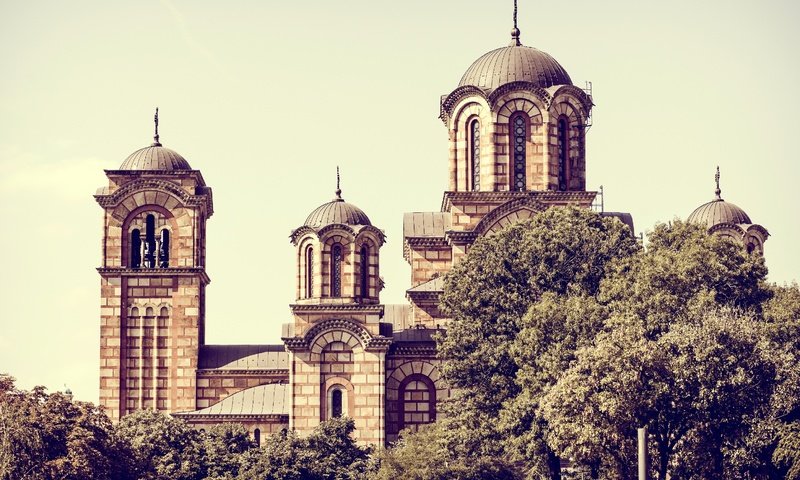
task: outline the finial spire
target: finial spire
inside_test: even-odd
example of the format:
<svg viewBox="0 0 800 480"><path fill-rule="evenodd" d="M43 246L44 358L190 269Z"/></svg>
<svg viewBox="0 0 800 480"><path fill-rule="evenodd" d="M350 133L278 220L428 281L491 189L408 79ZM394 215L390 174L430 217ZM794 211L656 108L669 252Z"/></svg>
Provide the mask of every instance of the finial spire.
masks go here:
<svg viewBox="0 0 800 480"><path fill-rule="evenodd" d="M337 165L336 170L336 190L335 192L336 196L335 200L341 201L342 199L341 195L340 182L340 175L339 168Z"/></svg>
<svg viewBox="0 0 800 480"><path fill-rule="evenodd" d="M715 178L716 188L715 193L717 201L718 200L723 200L721 199L720 178L720 171L719 166L717 166L716 171Z"/></svg>
<svg viewBox="0 0 800 480"><path fill-rule="evenodd" d="M158 116L158 107L156 107L154 118L155 131L154 132L154 142L152 146L161 146L160 141L159 143L158 125L159 121Z"/></svg>
<svg viewBox="0 0 800 480"><path fill-rule="evenodd" d="M511 34L512 40L509 46L521 46L520 35L520 30L518 29L517 14L517 0L514 0L513 19L513 29L511 30Z"/></svg>

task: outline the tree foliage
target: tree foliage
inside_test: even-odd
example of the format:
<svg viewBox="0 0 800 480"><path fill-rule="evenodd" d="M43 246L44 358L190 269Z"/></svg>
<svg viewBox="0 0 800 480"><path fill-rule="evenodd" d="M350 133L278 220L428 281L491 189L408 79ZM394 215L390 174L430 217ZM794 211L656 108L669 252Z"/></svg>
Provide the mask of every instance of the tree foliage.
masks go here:
<svg viewBox="0 0 800 480"><path fill-rule="evenodd" d="M466 432L460 445L466 454L500 454L504 450L501 444L507 435L498 429L497 418L507 402L518 396L521 390L516 380L519 363L513 354L513 345L523 326L522 320L531 305L548 292L558 295L595 295L611 261L635 253L639 247L626 225L616 220L580 208L551 208L523 222L476 241L465 258L447 275L441 303L444 310L452 319L445 336L438 342L439 353L446 361L443 372L450 385L461 390L447 408L448 418L454 424L447 430L454 433Z"/></svg>
<svg viewBox="0 0 800 480"><path fill-rule="evenodd" d="M529 478L559 477L558 457L571 458L594 478L633 478L637 427L649 426L655 473L662 478L775 478L794 467L799 380L798 361L800 296L796 287L770 287L765 281L767 270L760 256L750 254L729 239L708 235L703 227L678 221L654 227L646 250L639 249L624 226L584 210L554 208L478 242L447 277L442 304L453 319L440 345L446 379L459 390L447 408L446 437L458 456L498 454L524 462Z"/></svg>
<svg viewBox="0 0 800 480"><path fill-rule="evenodd" d="M353 420L348 418L335 418L322 423L306 438L299 437L294 432L280 433L267 437L262 448L252 450L240 477L243 480L354 480L364 478L372 467L369 457L371 449L358 446L353 438L354 424Z"/></svg>

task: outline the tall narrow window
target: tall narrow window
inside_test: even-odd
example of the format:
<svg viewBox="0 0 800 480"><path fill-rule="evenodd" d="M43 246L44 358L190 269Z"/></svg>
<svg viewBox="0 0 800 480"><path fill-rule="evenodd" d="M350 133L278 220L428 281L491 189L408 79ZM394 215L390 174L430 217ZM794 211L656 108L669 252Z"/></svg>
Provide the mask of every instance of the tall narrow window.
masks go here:
<svg viewBox="0 0 800 480"><path fill-rule="evenodd" d="M480 191L480 122L476 119L471 122L470 129L470 166L471 170L469 178L472 183L472 191Z"/></svg>
<svg viewBox="0 0 800 480"><path fill-rule="evenodd" d="M135 229L131 232L130 247L130 268L141 268L141 234L139 229Z"/></svg>
<svg viewBox="0 0 800 480"><path fill-rule="evenodd" d="M331 396L331 418L337 418L342 417L343 413L343 393L341 389L337 388L332 391Z"/></svg>
<svg viewBox="0 0 800 480"><path fill-rule="evenodd" d="M333 246L331 256L331 267L330 271L331 283L331 297L342 297L342 291L341 287L342 283L342 246L337 244Z"/></svg>
<svg viewBox="0 0 800 480"><path fill-rule="evenodd" d="M144 249L144 266L147 268L154 268L155 266L156 251L155 228L155 219L154 215L150 214L146 218L146 231Z"/></svg>
<svg viewBox="0 0 800 480"><path fill-rule="evenodd" d="M305 253L305 287L304 298L311 298L313 295L313 273L314 275L313 264L314 260L313 247L307 246Z"/></svg>
<svg viewBox="0 0 800 480"><path fill-rule="evenodd" d="M256 444L256 446L260 447L261 445L261 433L259 428L256 428L254 431L254 440Z"/></svg>
<svg viewBox="0 0 800 480"><path fill-rule="evenodd" d="M159 265L160 268L167 268L169 264L170 233L166 228L160 231L160 238L158 255Z"/></svg>
<svg viewBox="0 0 800 480"><path fill-rule="evenodd" d="M526 143L528 136L527 131L528 129L525 114L519 113L512 116L510 123L511 151L512 160L511 165L512 190L517 191L524 191L526 188Z"/></svg>
<svg viewBox="0 0 800 480"><path fill-rule="evenodd" d="M369 298L369 249L367 245L362 245L360 252L360 282L361 298Z"/></svg>
<svg viewBox="0 0 800 480"><path fill-rule="evenodd" d="M568 189L568 173L569 147L568 131L566 119L562 118L558 120L558 150L559 170L558 174L559 182L559 190L563 191Z"/></svg>

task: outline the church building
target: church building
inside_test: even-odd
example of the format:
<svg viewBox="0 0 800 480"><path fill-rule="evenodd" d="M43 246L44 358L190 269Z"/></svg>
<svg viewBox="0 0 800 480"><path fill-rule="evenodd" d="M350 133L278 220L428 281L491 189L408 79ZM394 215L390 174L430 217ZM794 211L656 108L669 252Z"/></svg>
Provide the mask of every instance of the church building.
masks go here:
<svg viewBox="0 0 800 480"><path fill-rule="evenodd" d="M451 393L442 378L434 335L448 325L438 306L444 276L477 239L552 206L576 205L590 209L597 193L586 189L586 133L593 104L591 94L573 84L567 71L548 53L523 45L515 25L508 45L490 51L470 65L452 91L440 99L440 118L449 135L449 180L437 211L406 213L402 219L404 259L412 266L406 305L381 304L380 250L385 240L383 226L373 225L366 211L346 201L346 194L337 188L332 199L298 220L290 238L296 261L295 299L291 299L292 322L283 326L281 345L210 345L205 342L206 262L206 224L214 212L212 191L202 174L181 155L159 143L157 111L154 143L129 155L117 169L105 170L109 183L94 195L104 214L101 267L100 402L114 421L138 409L154 409L182 418L199 428L221 422L242 422L256 438L288 428L305 435L327 418L342 416L354 418L359 443L382 445L397 439L399 431L435 421L438 403ZM693 213L691 219L742 239L747 248L761 252L768 233L734 205L722 201L718 190L716 199ZM629 214L612 214L632 227Z"/></svg>

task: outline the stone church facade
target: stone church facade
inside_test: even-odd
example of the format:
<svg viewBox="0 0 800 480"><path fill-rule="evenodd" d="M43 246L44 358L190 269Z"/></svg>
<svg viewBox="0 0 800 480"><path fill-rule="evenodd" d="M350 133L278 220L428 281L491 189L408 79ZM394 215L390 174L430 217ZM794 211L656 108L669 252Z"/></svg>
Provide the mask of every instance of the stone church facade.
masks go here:
<svg viewBox="0 0 800 480"><path fill-rule="evenodd" d="M115 170L105 170L109 183L94 195L104 214L101 267L100 402L114 421L138 409L155 409L184 419L200 428L219 422L242 422L258 440L262 435L290 428L304 435L325 419L345 415L354 418L358 442L383 445L396 439L400 430L435 421L438 403L451 394L442 376L433 336L448 324L438 305L445 275L478 238L555 205L578 205L590 209L597 192L587 190L585 138L593 103L589 93L573 85L565 69L547 53L521 44L519 30L512 29L510 45L490 51L473 62L455 89L440 100L440 117L449 134L449 181L438 211L406 213L403 218L403 255L412 270L406 305L381 304L380 252L385 235L360 208L345 201L337 187L333 200L318 207L290 234L296 260L296 296L291 306L292 322L283 326L281 345L209 345L205 343L206 222L214 213L212 192L200 171L192 168L184 157L160 144L157 127L153 144L133 153ZM768 233L720 199L700 208L692 216L717 230L741 237L749 247L760 252ZM634 228L630 214L611 214Z"/></svg>

